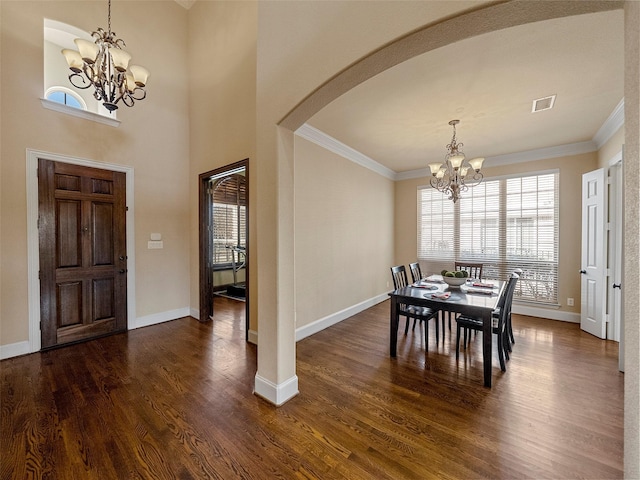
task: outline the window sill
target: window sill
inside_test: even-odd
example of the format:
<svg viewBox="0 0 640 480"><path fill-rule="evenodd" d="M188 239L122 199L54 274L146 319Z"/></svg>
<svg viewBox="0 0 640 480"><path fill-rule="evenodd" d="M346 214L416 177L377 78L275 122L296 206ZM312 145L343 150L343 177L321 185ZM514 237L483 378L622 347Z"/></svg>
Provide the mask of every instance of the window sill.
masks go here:
<svg viewBox="0 0 640 480"><path fill-rule="evenodd" d="M82 118L114 127L118 127L121 122L116 119L107 117L96 113L83 110L65 105L45 99L40 99L43 107L47 109L70 115Z"/></svg>

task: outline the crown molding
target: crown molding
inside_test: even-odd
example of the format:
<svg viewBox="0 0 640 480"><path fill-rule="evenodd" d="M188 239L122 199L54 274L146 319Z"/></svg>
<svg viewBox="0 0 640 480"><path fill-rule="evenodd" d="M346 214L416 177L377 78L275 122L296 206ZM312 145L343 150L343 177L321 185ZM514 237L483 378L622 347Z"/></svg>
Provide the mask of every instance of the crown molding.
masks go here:
<svg viewBox="0 0 640 480"><path fill-rule="evenodd" d="M624 125L624 99L622 99L595 135L592 140L582 142L538 149L485 158L485 166L493 167L582 154L597 151ZM396 172L390 169L310 125L304 123L295 133L301 137L375 172L389 179L396 181L426 177L431 175L429 168L424 168L401 172Z"/></svg>
<svg viewBox="0 0 640 480"><path fill-rule="evenodd" d="M485 158L484 166L489 167L493 167L511 164L522 163L560 157L575 155L592 152L597 150L597 144L593 141L586 141L577 143L539 149L532 150L510 154ZM431 174L428 168L414 170L396 173L396 179L397 181L430 176Z"/></svg>
<svg viewBox="0 0 640 480"><path fill-rule="evenodd" d="M396 180L396 172L386 167L367 156L330 136L312 126L305 123L295 131L295 134L351 161L375 172L391 180Z"/></svg>
<svg viewBox="0 0 640 480"><path fill-rule="evenodd" d="M491 167L548 159L582 154L597 151L598 147L593 140L538 149L491 157L487 157L484 164Z"/></svg>
<svg viewBox="0 0 640 480"><path fill-rule="evenodd" d="M624 124L624 97L616 107L595 135L593 139L599 150Z"/></svg>

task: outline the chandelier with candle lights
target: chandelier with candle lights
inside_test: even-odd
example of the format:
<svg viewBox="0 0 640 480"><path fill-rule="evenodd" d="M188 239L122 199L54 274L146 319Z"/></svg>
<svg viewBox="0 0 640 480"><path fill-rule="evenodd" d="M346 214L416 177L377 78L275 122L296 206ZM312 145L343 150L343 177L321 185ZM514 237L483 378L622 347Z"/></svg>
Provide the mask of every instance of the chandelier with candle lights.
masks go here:
<svg viewBox="0 0 640 480"><path fill-rule="evenodd" d="M433 163L429 164L432 176L430 180L431 186L444 194L455 203L459 198L461 193L467 191L469 187L475 186L482 182L483 176L481 169L484 158L479 157L467 161L462 150L463 143L457 143L456 138L456 125L461 122L458 120L452 120L448 123L453 127L453 136L450 144L446 146L447 152L444 163Z"/></svg>
<svg viewBox="0 0 640 480"><path fill-rule="evenodd" d="M78 89L86 89L93 86L95 90L93 94L97 101L102 101L105 108L110 112L116 110L120 101L128 107L132 107L136 101L143 100L146 96L145 86L150 72L143 67L136 65L129 65L131 55L121 48L126 45L124 41L116 37L116 33L111 31L111 0L108 0L108 28L106 32L102 27L93 32L94 42L78 38L74 40L78 50L67 49L61 50L72 72L69 76L70 83Z"/></svg>

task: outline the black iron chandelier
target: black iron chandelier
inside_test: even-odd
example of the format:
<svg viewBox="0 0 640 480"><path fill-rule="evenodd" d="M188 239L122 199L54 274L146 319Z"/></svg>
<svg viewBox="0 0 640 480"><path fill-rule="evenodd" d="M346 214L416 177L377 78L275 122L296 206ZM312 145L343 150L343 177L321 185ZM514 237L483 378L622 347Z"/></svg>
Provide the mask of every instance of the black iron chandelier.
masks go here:
<svg viewBox="0 0 640 480"><path fill-rule="evenodd" d="M116 37L116 33L111 31L111 0L108 0L108 28L106 32L102 27L93 32L94 42L78 38L74 40L78 50L66 49L62 50L71 71L69 78L72 85L79 89L86 89L93 86L95 90L93 95L98 101L102 101L105 108L111 112L118 108L118 104L121 100L127 107L132 107L136 101L143 100L146 96L145 88L150 71L138 65L129 65L131 55L121 48L126 45L124 41Z"/></svg>
<svg viewBox="0 0 640 480"><path fill-rule="evenodd" d="M458 120L452 120L448 123L453 127L453 136L450 144L446 145L447 151L444 163L433 163L429 164L432 176L430 180L431 186L444 194L455 203L459 198L461 193L482 182L483 176L481 169L484 158L480 157L467 161L462 150L463 143L457 143L456 138L456 125L461 122Z"/></svg>

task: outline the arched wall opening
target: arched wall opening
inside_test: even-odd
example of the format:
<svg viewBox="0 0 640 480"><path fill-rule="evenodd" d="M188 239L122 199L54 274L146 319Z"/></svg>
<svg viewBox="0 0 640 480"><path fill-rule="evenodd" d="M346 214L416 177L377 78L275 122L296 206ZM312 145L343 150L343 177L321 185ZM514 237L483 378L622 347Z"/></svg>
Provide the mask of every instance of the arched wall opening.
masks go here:
<svg viewBox="0 0 640 480"><path fill-rule="evenodd" d="M376 50L339 72L308 95L281 119L276 130L277 157L275 161L280 179L277 195L278 199L277 213L280 223L288 228L278 230L275 252L283 251L289 242L294 247L290 234L293 214L292 204L294 199L292 161L294 165L293 132L334 99L383 71L421 54L464 39L510 27L564 17L624 8L631 20L625 20L626 28L638 28L640 7L621 1L563 2L532 2L498 1L422 27ZM281 335L284 330L295 330L295 288L285 277L293 271L290 259L277 255L274 275L277 280L276 297L294 299L282 303L273 319L265 319L262 328L277 333L279 340L273 354L258 353L258 373L256 377L256 392L278 405L297 395L297 378L295 374L295 334ZM635 122L633 128L627 128L625 144L634 146L625 167L636 169L638 161L638 102L627 101L628 109L625 116ZM625 428L625 473L638 472L638 432ZM638 99L638 64L634 62L626 71L627 79L631 75L631 87L625 86L625 97L630 100ZM625 404L634 408L624 414L632 421L628 425L636 424L639 417L637 378L634 387L625 392L632 397ZM625 45L625 62L638 53L638 35L627 34L625 38L633 37ZM638 377L638 348L635 344L633 353L626 352L628 369ZM639 195L636 188L625 193L625 204L632 205L637 210ZM627 264L638 265L638 255L630 246L624 250L628 257ZM638 322L634 320L632 326L627 325L626 335L638 340ZM270 381L272 399L264 388L265 380ZM630 286L629 293L638 291L638 281Z"/></svg>

